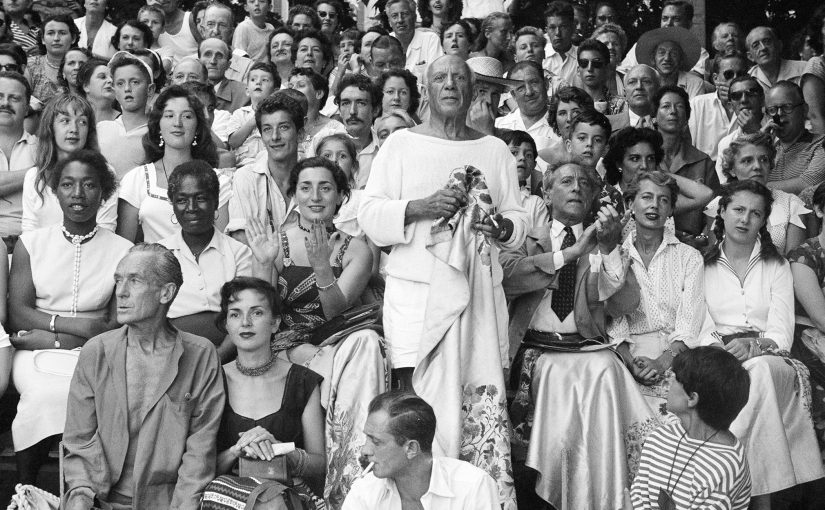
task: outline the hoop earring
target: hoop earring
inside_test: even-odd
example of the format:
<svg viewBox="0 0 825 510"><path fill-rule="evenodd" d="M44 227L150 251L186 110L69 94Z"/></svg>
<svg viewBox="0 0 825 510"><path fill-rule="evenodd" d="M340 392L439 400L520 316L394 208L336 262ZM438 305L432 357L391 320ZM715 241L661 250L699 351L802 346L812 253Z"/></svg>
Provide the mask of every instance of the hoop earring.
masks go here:
<svg viewBox="0 0 825 510"><path fill-rule="evenodd" d="M174 213L171 216L170 220L172 224L177 225L178 223L177 219Z"/></svg>
<svg viewBox="0 0 825 510"><path fill-rule="evenodd" d="M159 141L158 145L159 147L163 147L165 142L162 136L163 135L159 135Z"/></svg>

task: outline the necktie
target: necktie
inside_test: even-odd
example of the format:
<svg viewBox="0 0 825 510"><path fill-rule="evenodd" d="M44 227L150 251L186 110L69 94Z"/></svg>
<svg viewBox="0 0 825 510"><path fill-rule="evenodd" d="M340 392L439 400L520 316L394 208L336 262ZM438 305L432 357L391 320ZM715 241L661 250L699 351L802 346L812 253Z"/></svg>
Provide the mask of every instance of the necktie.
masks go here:
<svg viewBox="0 0 825 510"><path fill-rule="evenodd" d="M571 261L560 269L558 273L558 288L553 291L551 307L561 322L564 321L568 314L572 312L574 307L574 292L576 273L576 261ZM565 236L561 245L562 249L572 246L576 240L571 227L567 226L564 228Z"/></svg>

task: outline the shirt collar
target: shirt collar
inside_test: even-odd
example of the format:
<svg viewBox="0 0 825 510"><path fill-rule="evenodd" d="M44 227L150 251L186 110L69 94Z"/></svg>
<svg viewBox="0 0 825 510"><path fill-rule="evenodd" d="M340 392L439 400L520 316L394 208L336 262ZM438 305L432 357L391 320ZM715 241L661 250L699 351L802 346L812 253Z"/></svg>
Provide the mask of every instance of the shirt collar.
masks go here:
<svg viewBox="0 0 825 510"><path fill-rule="evenodd" d="M554 238L561 236L566 226L558 220L553 220L551 223L551 234ZM571 226L574 235L578 240L581 236L583 231L583 223L579 223Z"/></svg>
<svg viewBox="0 0 825 510"><path fill-rule="evenodd" d="M432 458L432 467L430 483L427 493L431 493L440 497L451 498L455 497L454 492L450 489L449 477L444 468L437 458Z"/></svg>
<svg viewBox="0 0 825 510"><path fill-rule="evenodd" d="M187 252L187 253L192 254L190 249L183 239L181 230L179 230L170 238L169 247L172 250L178 250ZM222 256L226 256L224 243L220 242L219 236L220 234L217 229L214 229L213 235L210 241L200 254L202 254L211 248L217 250Z"/></svg>

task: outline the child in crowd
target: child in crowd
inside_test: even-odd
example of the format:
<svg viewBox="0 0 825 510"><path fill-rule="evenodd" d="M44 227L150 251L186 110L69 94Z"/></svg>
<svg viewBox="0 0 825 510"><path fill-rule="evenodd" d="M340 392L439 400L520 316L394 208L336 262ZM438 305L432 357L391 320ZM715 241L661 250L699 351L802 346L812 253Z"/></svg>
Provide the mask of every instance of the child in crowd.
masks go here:
<svg viewBox="0 0 825 510"><path fill-rule="evenodd" d="M254 161L256 155L266 151L255 121L255 112L262 101L280 88L280 78L272 63L266 62L256 62L250 69L247 79L247 94L251 100L251 104L240 108L233 112L229 122L229 126L227 130L230 134L228 140L230 147L235 151L237 167L241 167Z"/></svg>
<svg viewBox="0 0 825 510"><path fill-rule="evenodd" d="M744 447L728 428L748 401L750 381L747 371L733 355L717 347L699 347L682 352L673 360L673 372L667 404L668 411L675 414L678 419L674 423L663 425L648 437L643 447L638 471L631 488L632 508L626 500L625 510L713 508L739 510L747 509L750 501L751 481Z"/></svg>
<svg viewBox="0 0 825 510"><path fill-rule="evenodd" d="M545 225L549 218L548 210L541 195L543 173L536 170L537 156L537 148L534 140L526 131L505 131L500 138L508 145L512 155L516 158L518 178L523 207L528 211L529 222L528 231L535 225Z"/></svg>
<svg viewBox="0 0 825 510"><path fill-rule="evenodd" d="M260 62L267 60L269 38L275 27L266 21L271 7L270 0L246 0L244 10L249 14L235 29L232 41L235 49L244 50L253 61Z"/></svg>
<svg viewBox="0 0 825 510"><path fill-rule="evenodd" d="M161 47L158 42L160 35L164 32L166 24L166 19L163 10L155 5L144 5L138 12L138 21L148 26L152 32L153 36L153 42L151 49L155 50L162 58L164 68L167 73L170 72L173 64L173 53L169 47Z"/></svg>
<svg viewBox="0 0 825 510"><path fill-rule="evenodd" d="M376 119L373 126L377 139L379 147L384 143L388 136L396 131L413 127L417 124L407 112L399 108L394 108L384 112L382 116Z"/></svg>

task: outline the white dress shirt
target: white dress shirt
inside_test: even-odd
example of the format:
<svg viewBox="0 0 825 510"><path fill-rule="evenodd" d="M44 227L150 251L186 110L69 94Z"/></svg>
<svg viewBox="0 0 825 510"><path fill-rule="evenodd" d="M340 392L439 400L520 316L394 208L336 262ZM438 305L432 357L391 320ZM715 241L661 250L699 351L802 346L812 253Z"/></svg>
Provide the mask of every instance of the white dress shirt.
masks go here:
<svg viewBox="0 0 825 510"><path fill-rule="evenodd" d="M547 70L557 77L557 79L566 84L572 84L577 76L578 69L577 56L577 47L573 46L563 55L558 53L553 49L552 44L548 41L545 47L545 58L543 62L543 69Z"/></svg>
<svg viewBox="0 0 825 510"><path fill-rule="evenodd" d="M718 157L717 150L720 140L738 128L738 124L735 116L729 117L726 109L716 92L701 94L690 99L691 113L688 123L693 145L701 151L709 155L712 160L716 161Z"/></svg>
<svg viewBox="0 0 825 510"><path fill-rule="evenodd" d="M419 499L424 510L500 510L498 489L493 479L484 471L464 461L445 457L433 457L432 462L432 469L428 491ZM393 479L380 479L371 473L355 481L342 506L342 510L363 510L367 509L394 510L402 510L401 498Z"/></svg>
<svg viewBox="0 0 825 510"><path fill-rule="evenodd" d="M529 329L546 332L553 332L565 334L578 332L575 320L575 310L562 321L558 317L552 309L552 290L548 289L536 309L529 325ZM557 220L553 220L550 225L550 230L553 255L553 265L556 272L565 265L561 246L566 234L564 230L565 225ZM590 254L591 271L597 271L602 263L609 274L617 275L622 273L622 263L618 245L609 255L603 256ZM584 232L584 225L580 223L571 227L577 241Z"/></svg>
<svg viewBox="0 0 825 510"><path fill-rule="evenodd" d="M758 331L760 335L776 342L780 349L790 350L794 328L794 301L793 280L789 263L783 259L766 261L760 256L761 244L758 239L752 251L743 284L732 268L724 252L724 245L717 263L705 266L705 296L707 311L703 327L698 339L686 343L691 347L709 345L720 342L719 336L753 330Z"/></svg>

